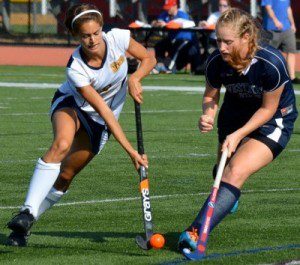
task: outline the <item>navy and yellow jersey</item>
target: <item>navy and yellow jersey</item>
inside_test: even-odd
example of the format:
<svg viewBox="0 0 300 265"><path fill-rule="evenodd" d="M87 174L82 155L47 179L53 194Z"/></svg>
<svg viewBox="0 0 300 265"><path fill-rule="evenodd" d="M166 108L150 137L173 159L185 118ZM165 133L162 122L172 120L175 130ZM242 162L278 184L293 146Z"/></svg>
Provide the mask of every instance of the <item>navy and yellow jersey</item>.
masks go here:
<svg viewBox="0 0 300 265"><path fill-rule="evenodd" d="M226 90L223 103L218 118L218 125L219 131L224 130L230 133L242 127L261 106L264 93L267 93L275 90L284 85L284 89L279 102L278 108L272 119L259 129L260 132L285 147L293 129L293 124L297 116L297 111L295 101L295 95L286 65L285 60L279 51L269 46L259 48L251 62L250 66L240 74L222 59L219 49L212 53L207 62L206 69L206 80L209 86L216 89L220 89L223 85ZM286 139L281 140L282 136Z"/></svg>

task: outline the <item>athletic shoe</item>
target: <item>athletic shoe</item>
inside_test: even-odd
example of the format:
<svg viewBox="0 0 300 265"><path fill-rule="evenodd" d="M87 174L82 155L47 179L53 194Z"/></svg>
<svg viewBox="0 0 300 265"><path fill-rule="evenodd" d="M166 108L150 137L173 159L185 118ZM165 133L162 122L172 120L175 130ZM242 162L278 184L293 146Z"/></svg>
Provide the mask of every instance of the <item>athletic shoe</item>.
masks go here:
<svg viewBox="0 0 300 265"><path fill-rule="evenodd" d="M231 214L236 213L238 209L239 202L238 199L230 211Z"/></svg>
<svg viewBox="0 0 300 265"><path fill-rule="evenodd" d="M32 214L30 213L28 209L24 209L26 210L20 212L14 217L12 219L8 224L7 222L7 227L17 233L22 234L27 234L32 226L34 222L34 218Z"/></svg>
<svg viewBox="0 0 300 265"><path fill-rule="evenodd" d="M9 236L6 243L9 246L22 247L26 247L27 245L27 241L30 235L30 232L25 233L27 234L21 233L20 233L13 231Z"/></svg>
<svg viewBox="0 0 300 265"><path fill-rule="evenodd" d="M181 233L178 243L178 247L181 252L184 248L187 248L191 250L192 251L196 249L197 248L198 234L198 230L194 228L192 228L192 231L189 231L187 230Z"/></svg>

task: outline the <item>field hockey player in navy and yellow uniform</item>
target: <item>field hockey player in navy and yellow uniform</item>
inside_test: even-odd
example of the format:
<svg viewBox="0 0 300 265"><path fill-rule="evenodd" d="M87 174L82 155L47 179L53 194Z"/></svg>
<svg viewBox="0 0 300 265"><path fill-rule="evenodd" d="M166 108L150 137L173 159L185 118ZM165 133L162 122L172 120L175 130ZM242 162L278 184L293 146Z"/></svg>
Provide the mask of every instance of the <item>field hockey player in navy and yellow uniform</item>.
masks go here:
<svg viewBox="0 0 300 265"><path fill-rule="evenodd" d="M148 167L148 162L146 156L141 156L133 148L127 139L118 121L119 116L125 101L127 87L132 98L141 104L143 99L142 94L141 79L150 73L156 62L155 58L149 55L144 47L131 38L129 30L114 29L107 33L102 32L103 22L102 14L95 6L88 4L82 4L71 7L67 12L65 24L69 31L80 41L80 45L71 56L66 69L67 81L63 83L54 96L51 108L51 119L53 127L54 139L50 148L37 162L30 184L25 202L20 211L7 225L12 231L8 239L8 245L19 246L26 246L32 224L48 209L60 200L67 190L74 176L81 170L101 151L108 139L111 133L129 155L136 169L141 165ZM126 59L126 51L141 62L139 68L127 79L128 66Z"/></svg>
<svg viewBox="0 0 300 265"><path fill-rule="evenodd" d="M199 128L202 133L210 132L213 128L218 107L221 86L225 86L226 92L218 117L219 157L222 150L228 149L228 159L223 175L212 218L210 231L229 213L240 197L240 191L244 183L251 175L272 162L286 146L291 136L297 115L295 96L284 58L279 51L269 46L264 47L258 46L258 39L259 29L257 24L249 14L238 9L230 9L222 14L217 23L216 29L218 48L208 59L206 69L206 88L203 99L203 113L199 121ZM179 241L179 249L187 248L195 250L198 236L205 215L206 201L196 218L188 228L181 235Z"/></svg>

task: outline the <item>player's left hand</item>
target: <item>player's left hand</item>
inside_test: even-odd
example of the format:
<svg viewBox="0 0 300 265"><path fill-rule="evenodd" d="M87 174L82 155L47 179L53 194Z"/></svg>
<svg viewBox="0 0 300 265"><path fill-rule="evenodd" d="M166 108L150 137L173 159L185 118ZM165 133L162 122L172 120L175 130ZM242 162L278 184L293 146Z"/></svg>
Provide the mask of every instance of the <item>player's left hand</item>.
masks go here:
<svg viewBox="0 0 300 265"><path fill-rule="evenodd" d="M134 100L139 103L143 103L142 88L140 80L138 79L133 75L132 74L129 78L128 83L128 87L129 93Z"/></svg>
<svg viewBox="0 0 300 265"><path fill-rule="evenodd" d="M227 147L228 149L228 158L235 152L237 147L242 139L241 135L237 132L235 132L227 136L222 146L222 151L224 151Z"/></svg>

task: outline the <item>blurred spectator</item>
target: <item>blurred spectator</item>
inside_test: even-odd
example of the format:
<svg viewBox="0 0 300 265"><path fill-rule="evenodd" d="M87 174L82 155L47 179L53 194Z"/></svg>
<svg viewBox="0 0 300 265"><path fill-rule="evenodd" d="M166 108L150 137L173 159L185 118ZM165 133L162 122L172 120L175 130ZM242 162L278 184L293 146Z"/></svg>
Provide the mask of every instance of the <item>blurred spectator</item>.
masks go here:
<svg viewBox="0 0 300 265"><path fill-rule="evenodd" d="M65 16L67 10L72 6L79 3L81 1L79 0L49 0L50 8L50 12L56 17L57 21L57 33L60 35L67 34L67 31L64 24Z"/></svg>
<svg viewBox="0 0 300 265"><path fill-rule="evenodd" d="M191 69L192 73L196 74L200 74L201 62L200 51L198 41L195 34L191 32L187 31L181 31L177 31L169 32L167 37L158 42L155 46L155 51L158 63L156 68L157 72L169 72L173 71L180 70L184 67L189 63L191 63ZM181 19L185 20L190 21L189 15L183 11L178 8L177 0L166 0L163 7L164 11L158 16L158 19L152 22L152 26L157 27L164 27L171 21L177 19Z"/></svg>
<svg viewBox="0 0 300 265"><path fill-rule="evenodd" d="M117 0L116 3L116 10L117 16L126 21L132 21L136 19L143 22L144 23L148 23L147 20L147 0ZM128 11L131 7L132 11L128 13Z"/></svg>
<svg viewBox="0 0 300 265"><path fill-rule="evenodd" d="M261 4L264 8L263 17L263 25L264 29L268 31L272 37L269 43L270 45L283 51L286 55L286 59L289 72L292 83L296 84L300 84L300 79L295 76L296 42L296 36L295 38L296 29L292 9L290 5L290 0L262 0Z"/></svg>
<svg viewBox="0 0 300 265"><path fill-rule="evenodd" d="M231 7L231 5L230 0L219 0L218 7L219 9L220 10L211 14L210 15L207 20L201 21L199 23L199 27L211 29L215 29L215 26L221 14L229 8ZM214 31L210 36L211 39L216 40L216 35Z"/></svg>

